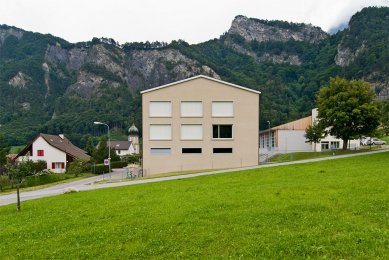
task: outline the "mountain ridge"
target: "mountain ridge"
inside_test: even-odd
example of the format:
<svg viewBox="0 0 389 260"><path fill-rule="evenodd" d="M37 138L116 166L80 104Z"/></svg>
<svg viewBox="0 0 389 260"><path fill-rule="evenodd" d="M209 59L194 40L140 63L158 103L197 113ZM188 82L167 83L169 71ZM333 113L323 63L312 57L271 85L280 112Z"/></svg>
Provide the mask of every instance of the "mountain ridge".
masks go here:
<svg viewBox="0 0 389 260"><path fill-rule="evenodd" d="M267 21L238 15L232 22L230 29L218 39L191 45L181 40L173 41L169 44L160 42L128 43L120 45L113 39L95 38L88 42L72 43L49 34L32 33L12 26L0 25L0 122L10 144L22 144L39 132L68 134L72 141L82 146L87 136L94 132L93 120L105 121L112 125L123 129L134 121L141 126L140 98L139 91L197 75L203 74L262 91L261 117L264 122L271 121L273 125L305 116L314 105L315 94L322 85L327 84L329 78L338 75L348 78L359 78L371 82L378 98L389 97L388 69L385 63L389 56L387 47L381 44L388 42L389 8L366 8L352 17L348 28L333 35L328 34L319 28L310 25L277 21ZM376 26L371 34L369 26Z"/></svg>

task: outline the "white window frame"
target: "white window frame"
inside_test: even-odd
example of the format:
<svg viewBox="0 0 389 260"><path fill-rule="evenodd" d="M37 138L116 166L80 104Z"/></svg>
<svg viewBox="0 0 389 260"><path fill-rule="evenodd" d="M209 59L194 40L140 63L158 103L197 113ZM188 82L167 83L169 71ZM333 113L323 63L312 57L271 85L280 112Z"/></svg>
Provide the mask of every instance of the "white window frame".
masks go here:
<svg viewBox="0 0 389 260"><path fill-rule="evenodd" d="M181 140L203 140L203 134L204 136L203 129L203 125L201 124L182 124L181 126L180 137L181 135ZM187 127L193 127L201 127L201 136L193 137L187 137L184 135L188 135L183 132L186 126Z"/></svg>
<svg viewBox="0 0 389 260"><path fill-rule="evenodd" d="M167 118L172 117L172 102L170 101L149 101L149 117L160 117ZM163 107L164 104L167 107Z"/></svg>
<svg viewBox="0 0 389 260"><path fill-rule="evenodd" d="M201 101L181 101L180 106L180 113L181 117L188 117L190 118L203 117L203 102ZM184 114L184 113L186 109L183 107L187 104L191 104L189 103L194 103L198 105L199 103L200 107L200 113L196 114Z"/></svg>
<svg viewBox="0 0 389 260"><path fill-rule="evenodd" d="M172 125L170 124L153 124L149 125L149 140L153 141L156 140L172 140ZM171 129L166 132L169 132L168 136L164 137L156 136L155 135L153 131L157 131L159 126L161 128L158 130L163 130L163 127L169 128ZM167 130L166 128L165 130Z"/></svg>
<svg viewBox="0 0 389 260"><path fill-rule="evenodd" d="M234 138L234 124L212 124L211 127L211 134L212 140L233 140ZM231 138L226 138L214 137L213 134L213 128L215 125L219 126L218 129L218 136L220 136L220 126L223 125L231 125Z"/></svg>
<svg viewBox="0 0 389 260"><path fill-rule="evenodd" d="M234 117L234 102L232 101L212 101L211 107L212 113L212 117L226 117L231 118L229 117ZM226 111L221 111L222 105L228 105L226 104L230 105L231 103L231 113L226 113Z"/></svg>

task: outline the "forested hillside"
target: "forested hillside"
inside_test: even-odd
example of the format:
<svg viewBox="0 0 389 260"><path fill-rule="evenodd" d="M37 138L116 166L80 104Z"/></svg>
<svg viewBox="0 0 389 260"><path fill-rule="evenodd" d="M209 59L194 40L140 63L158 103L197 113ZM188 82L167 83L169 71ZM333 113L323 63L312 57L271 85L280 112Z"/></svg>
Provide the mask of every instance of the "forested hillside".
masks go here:
<svg viewBox="0 0 389 260"><path fill-rule="evenodd" d="M103 38L74 44L53 36L29 32L6 25L0 25L0 131L5 133L9 144L24 144L39 132L55 134L64 133L75 143L83 146L88 135L96 135L94 121L108 122L112 128L126 129L134 121L141 128L141 103L139 91L199 74L204 74L261 91L261 127L265 128L268 120L275 125L307 115L314 106L315 96L321 86L328 83L330 77L338 75L348 78L364 79L372 84L379 99L389 98L389 7L377 8L366 8L353 16L347 28L333 35L328 34L315 26L277 21L269 21L237 16L228 31L218 38L200 44L192 45L180 40L167 43L155 42L118 44L115 40Z"/></svg>

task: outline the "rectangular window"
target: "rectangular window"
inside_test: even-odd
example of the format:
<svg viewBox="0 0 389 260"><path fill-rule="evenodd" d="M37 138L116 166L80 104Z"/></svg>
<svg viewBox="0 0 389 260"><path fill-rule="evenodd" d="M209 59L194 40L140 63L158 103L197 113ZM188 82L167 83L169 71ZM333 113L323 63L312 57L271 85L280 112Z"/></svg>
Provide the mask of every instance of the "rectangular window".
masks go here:
<svg viewBox="0 0 389 260"><path fill-rule="evenodd" d="M331 144L331 149L339 149L339 141L332 141Z"/></svg>
<svg viewBox="0 0 389 260"><path fill-rule="evenodd" d="M186 153L191 154L195 153L197 154L202 153L202 148L182 148L182 153Z"/></svg>
<svg viewBox="0 0 389 260"><path fill-rule="evenodd" d="M172 105L170 101L150 101L149 106L149 116L152 117L171 117L172 115Z"/></svg>
<svg viewBox="0 0 389 260"><path fill-rule="evenodd" d="M203 109L202 102L200 101L182 101L181 104L181 117L202 117L203 115Z"/></svg>
<svg viewBox="0 0 389 260"><path fill-rule="evenodd" d="M202 125L181 125L181 140L202 140L203 138L203 129Z"/></svg>
<svg viewBox="0 0 389 260"><path fill-rule="evenodd" d="M213 138L216 139L231 139L232 137L232 125L213 125Z"/></svg>
<svg viewBox="0 0 389 260"><path fill-rule="evenodd" d="M213 148L213 153L232 153L233 149L231 148Z"/></svg>
<svg viewBox="0 0 389 260"><path fill-rule="evenodd" d="M172 132L171 125L150 125L150 133L149 131L150 136L150 140L171 140L172 138Z"/></svg>
<svg viewBox="0 0 389 260"><path fill-rule="evenodd" d="M153 155L170 155L171 153L171 148L150 148L150 154Z"/></svg>
<svg viewBox="0 0 389 260"><path fill-rule="evenodd" d="M52 169L64 169L65 167L65 163L63 162L52 162Z"/></svg>
<svg viewBox="0 0 389 260"><path fill-rule="evenodd" d="M44 156L44 150L37 150L37 156Z"/></svg>
<svg viewBox="0 0 389 260"><path fill-rule="evenodd" d="M231 101L215 101L213 102L212 103L212 116L215 117L233 117L234 115L233 106L233 102Z"/></svg>

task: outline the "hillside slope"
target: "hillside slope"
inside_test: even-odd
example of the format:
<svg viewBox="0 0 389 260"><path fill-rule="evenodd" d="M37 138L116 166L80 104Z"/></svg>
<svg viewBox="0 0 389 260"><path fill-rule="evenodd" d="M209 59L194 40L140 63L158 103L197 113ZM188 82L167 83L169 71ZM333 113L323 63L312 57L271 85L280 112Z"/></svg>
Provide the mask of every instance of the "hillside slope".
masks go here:
<svg viewBox="0 0 389 260"><path fill-rule="evenodd" d="M262 129L268 120L275 125L307 115L314 106L315 95L321 86L327 83L330 77L338 75L350 78L364 79L372 83L378 98L384 99L389 97L389 46L389 7L376 8L366 8L352 17L348 28L334 35L329 35L318 28L310 25L255 19L237 15L228 31L219 38L195 45L190 45L181 40L170 43L128 43L120 45L113 40L105 38L74 44L53 36L30 32L4 25L0 25L0 122L10 144L23 144L39 132L64 133L82 147L87 135L94 132L93 120L108 122L111 126L125 129L134 120L141 127L141 115L139 91L199 74L204 74L261 91L261 109Z"/></svg>

